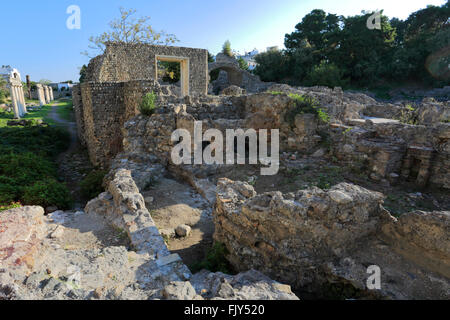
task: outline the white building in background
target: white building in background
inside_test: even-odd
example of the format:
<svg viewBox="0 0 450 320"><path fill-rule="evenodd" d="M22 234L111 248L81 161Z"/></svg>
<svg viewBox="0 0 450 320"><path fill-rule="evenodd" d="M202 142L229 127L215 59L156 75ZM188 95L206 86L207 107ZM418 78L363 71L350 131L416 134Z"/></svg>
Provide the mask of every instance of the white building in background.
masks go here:
<svg viewBox="0 0 450 320"><path fill-rule="evenodd" d="M279 47L277 46L270 46L272 47L267 47L266 51L268 52L271 51L279 51Z"/></svg>
<svg viewBox="0 0 450 320"><path fill-rule="evenodd" d="M245 53L245 55L242 55L237 57L238 59L241 58L248 63L249 70L254 70L257 65L256 60L255 62L254 57L260 52L256 49L255 49L250 52Z"/></svg>
<svg viewBox="0 0 450 320"><path fill-rule="evenodd" d="M49 86L53 88L55 90L59 92L64 91L71 91L72 87L73 89L74 84L68 83L51 83Z"/></svg>
<svg viewBox="0 0 450 320"><path fill-rule="evenodd" d="M21 77L20 73L16 68L12 68L12 67L8 65L9 66L2 66L0 69L0 75L4 80L8 80L11 78L15 78L20 80L21 82Z"/></svg>
<svg viewBox="0 0 450 320"><path fill-rule="evenodd" d="M74 84L68 83L58 83L58 91L62 91L63 90L68 91L72 89L73 85Z"/></svg>
<svg viewBox="0 0 450 320"><path fill-rule="evenodd" d="M11 108L14 113L14 118L19 119L27 113L26 105L20 73L17 69L13 68L10 66L2 66L0 69L0 77L4 79L7 83L7 85L10 90L12 104Z"/></svg>

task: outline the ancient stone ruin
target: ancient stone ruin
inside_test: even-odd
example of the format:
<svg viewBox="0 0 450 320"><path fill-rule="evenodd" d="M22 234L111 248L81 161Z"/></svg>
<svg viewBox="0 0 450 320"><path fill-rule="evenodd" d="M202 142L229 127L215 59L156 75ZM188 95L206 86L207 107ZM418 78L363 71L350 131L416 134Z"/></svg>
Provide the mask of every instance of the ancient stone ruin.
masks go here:
<svg viewBox="0 0 450 320"><path fill-rule="evenodd" d="M9 86L11 96L12 104L12 109L14 113L14 118L19 119L27 113L26 105L25 100L22 83L19 71L10 67L0 69L0 76L2 76L6 79L8 88Z"/></svg>
<svg viewBox="0 0 450 320"><path fill-rule="evenodd" d="M110 43L104 54L93 59L88 67L87 82L73 88L73 99L79 138L86 145L92 163L108 170L104 183L106 190L75 215L59 211L44 218L41 208L13 209L3 216L4 224L18 225L24 215L37 222L26 226L33 241L18 245L13 230L0 249L2 262L11 270L15 260L22 273L1 273L0 293L10 298L53 297L68 299L304 299L314 298L354 299L450 299L450 130L448 101L425 99L412 107L406 102L384 103L363 94L322 87L298 87L262 82L257 78L236 68L236 63L222 56L208 66L206 50L162 46L114 44ZM278 175L260 176L259 169L267 164L174 164L171 155L174 145L171 134L177 129L185 129L193 136L199 122L203 132L214 128L225 135L227 129L279 130L280 166ZM124 234L128 247L110 244L102 249L63 250L57 240L62 224L67 228L78 219L98 219ZM228 275L207 271L191 272L191 258L205 257L204 246L211 246L214 241L225 246L227 262L237 275ZM179 61L182 68L181 96L174 86L160 84L157 80L157 62L162 61ZM71 278L70 263L80 266L81 290L70 289L48 279L43 270L49 269L60 279ZM227 87L220 87L219 95L208 94L208 72L220 68L228 73ZM150 92L157 93L157 108L151 116L141 115L138 107L144 95ZM381 269L381 287L368 286L369 269ZM304 96L317 102L314 107L304 106ZM34 254L41 244L45 250L40 261ZM261 141L246 144L246 152ZM203 141L205 150L213 141ZM268 138L272 144L275 139L271 134Z"/></svg>

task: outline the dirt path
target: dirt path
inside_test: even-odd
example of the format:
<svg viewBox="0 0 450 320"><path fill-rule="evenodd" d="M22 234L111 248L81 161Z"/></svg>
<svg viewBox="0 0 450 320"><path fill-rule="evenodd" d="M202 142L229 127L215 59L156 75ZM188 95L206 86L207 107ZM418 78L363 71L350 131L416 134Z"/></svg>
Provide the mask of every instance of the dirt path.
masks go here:
<svg viewBox="0 0 450 320"><path fill-rule="evenodd" d="M207 251L212 245L213 241L214 225L212 219L212 209L207 201L187 184L170 178L162 178L155 188L142 193L146 199L152 198L152 201L147 201L147 207L151 214L158 228L162 234L173 234L167 241L168 248L173 253L178 253L182 258L184 263L189 266L204 259ZM187 237L180 238L175 236L175 229L180 225L189 225L192 229L191 234Z"/></svg>
<svg viewBox="0 0 450 320"><path fill-rule="evenodd" d="M57 111L58 107L58 102L56 102L52 104L52 109L49 114L49 117L55 121L59 126L62 126L66 128L70 134L71 139L70 140L70 144L68 149L64 152L59 155L58 160L63 157L65 153L70 153L75 150L78 144L78 139L76 122L69 121L60 117Z"/></svg>
<svg viewBox="0 0 450 320"><path fill-rule="evenodd" d="M64 128L70 133L70 143L67 150L58 155L57 159L58 167L58 174L61 180L65 182L73 197L74 201L74 208L77 210L84 208L87 200L82 195L80 191L80 183L84 176L93 169L86 150L80 145L78 138L76 122L74 121L69 121L60 117L57 111L58 109L58 102L52 103L52 108L48 116L56 122L56 125Z"/></svg>

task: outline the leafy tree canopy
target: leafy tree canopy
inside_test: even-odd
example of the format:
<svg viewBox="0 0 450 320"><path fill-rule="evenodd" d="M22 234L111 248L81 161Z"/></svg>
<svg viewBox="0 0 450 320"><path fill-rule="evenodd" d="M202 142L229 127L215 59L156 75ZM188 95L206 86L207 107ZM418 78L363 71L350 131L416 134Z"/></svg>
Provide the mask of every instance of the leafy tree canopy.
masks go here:
<svg viewBox="0 0 450 320"><path fill-rule="evenodd" d="M120 9L120 17L113 20L109 23L109 30L104 32L98 36L93 36L89 38L89 50L96 54L104 52L107 42L122 42L134 44L141 43L160 45L170 45L179 41L175 35L167 33L164 31L155 30L150 24L150 17L144 16L137 18L135 16L137 12L135 9L126 9L122 7ZM85 50L82 54L90 56L89 52Z"/></svg>

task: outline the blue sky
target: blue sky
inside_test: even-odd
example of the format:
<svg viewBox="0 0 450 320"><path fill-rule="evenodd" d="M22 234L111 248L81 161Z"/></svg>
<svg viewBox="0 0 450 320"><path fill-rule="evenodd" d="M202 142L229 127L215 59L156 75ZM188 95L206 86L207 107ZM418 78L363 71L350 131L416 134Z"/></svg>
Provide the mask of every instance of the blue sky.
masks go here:
<svg viewBox="0 0 450 320"><path fill-rule="evenodd" d="M446 0L410 0L406 1L384 0L373 1L343 0L306 1L302 0L229 0L225 1L199 0L71 0L11 1L2 0L1 5L0 26L2 31L0 54L0 65L10 65L20 70L23 80L28 73L33 81L48 79L55 82L69 80L79 81L79 68L90 60L79 53L87 49L89 37L107 31L107 23L118 16L120 6L137 9L139 15L151 16L151 25L156 29L175 34L181 42L176 45L208 49L214 54L220 51L224 41L230 39L233 49L241 52L250 51L254 48L261 50L274 45L283 47L284 35L293 31L296 24L310 11L317 8L341 15L351 15L358 14L363 10L384 9L384 13L390 17L407 18L409 14L429 4L440 5L444 4ZM68 30L65 22L69 16L65 11L69 5L78 5L81 10L81 30Z"/></svg>

